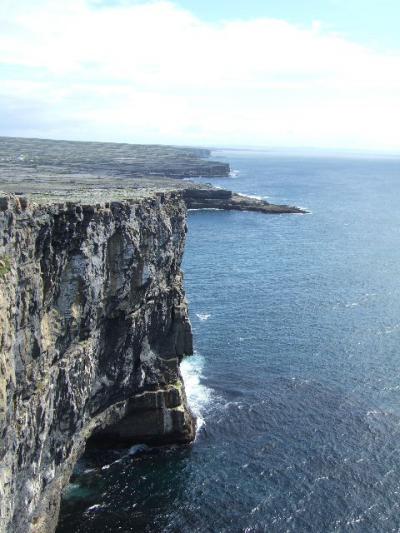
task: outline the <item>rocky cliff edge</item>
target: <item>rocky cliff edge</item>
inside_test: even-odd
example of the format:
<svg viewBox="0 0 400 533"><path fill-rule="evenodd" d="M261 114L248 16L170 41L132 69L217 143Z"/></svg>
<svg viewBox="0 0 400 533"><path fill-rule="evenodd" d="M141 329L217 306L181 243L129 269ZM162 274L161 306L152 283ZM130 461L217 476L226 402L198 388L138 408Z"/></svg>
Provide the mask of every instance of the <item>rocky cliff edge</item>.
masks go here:
<svg viewBox="0 0 400 533"><path fill-rule="evenodd" d="M56 525L62 488L67 484L74 465L90 437L123 444L139 442L157 443L190 442L195 434L195 422L187 405L179 364L183 356L192 352L192 337L180 268L186 232L185 203L179 194L168 192L145 197L91 205L78 202L67 202L39 205L14 195L0 194L0 522L1 532L52 532Z"/></svg>

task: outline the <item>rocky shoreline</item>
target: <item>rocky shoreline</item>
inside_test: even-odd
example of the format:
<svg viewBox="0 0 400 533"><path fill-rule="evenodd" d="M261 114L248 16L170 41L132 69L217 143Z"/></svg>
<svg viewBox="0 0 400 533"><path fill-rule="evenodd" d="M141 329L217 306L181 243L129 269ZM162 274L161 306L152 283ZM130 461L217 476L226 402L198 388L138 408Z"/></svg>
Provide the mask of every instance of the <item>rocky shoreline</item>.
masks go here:
<svg viewBox="0 0 400 533"><path fill-rule="evenodd" d="M202 186L204 187L188 188L184 190L183 197L187 205L188 209L217 209L226 210L249 211L258 212L266 214L277 214L292 213L303 214L307 212L300 208L293 206L271 204L263 200L248 196L235 193L228 190Z"/></svg>

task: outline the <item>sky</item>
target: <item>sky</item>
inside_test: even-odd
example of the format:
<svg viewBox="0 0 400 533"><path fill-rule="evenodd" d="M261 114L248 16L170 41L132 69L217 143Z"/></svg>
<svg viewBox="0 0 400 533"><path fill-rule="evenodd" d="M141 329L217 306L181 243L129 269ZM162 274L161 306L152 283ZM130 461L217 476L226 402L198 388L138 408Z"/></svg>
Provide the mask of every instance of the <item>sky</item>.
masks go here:
<svg viewBox="0 0 400 533"><path fill-rule="evenodd" d="M116 0L0 0L0 135L85 140L218 146L310 147L355 150L400 151L400 2L392 0L245 0L158 0L152 1Z"/></svg>

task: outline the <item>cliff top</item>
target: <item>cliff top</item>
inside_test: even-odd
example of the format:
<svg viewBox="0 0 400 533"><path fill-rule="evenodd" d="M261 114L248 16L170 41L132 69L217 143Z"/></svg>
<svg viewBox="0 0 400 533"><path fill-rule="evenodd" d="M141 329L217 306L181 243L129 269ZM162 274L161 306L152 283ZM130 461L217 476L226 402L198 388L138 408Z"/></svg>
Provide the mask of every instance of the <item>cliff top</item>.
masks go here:
<svg viewBox="0 0 400 533"><path fill-rule="evenodd" d="M150 196L156 192L188 189L200 187L204 189L207 185L198 186L181 178L187 177L229 174L229 165L209 160L210 153L209 149L154 145L139 145L108 143L64 141L4 137L0 137L0 191L26 196L38 203L50 203L62 201L77 201L87 203L94 203L112 199L117 200Z"/></svg>
<svg viewBox="0 0 400 533"><path fill-rule="evenodd" d="M210 150L201 148L149 145L64 141L4 137L0 137L0 190L4 195L13 194L26 197L38 204L48 204L70 202L86 204L96 204L112 201L133 200L152 196L156 193L175 192L182 192L188 208L199 209L203 208L254 211L266 213L303 213L303 210L289 206L276 206L267 202L216 188L206 183L196 184L183 178L228 176L230 168L227 163L210 160Z"/></svg>

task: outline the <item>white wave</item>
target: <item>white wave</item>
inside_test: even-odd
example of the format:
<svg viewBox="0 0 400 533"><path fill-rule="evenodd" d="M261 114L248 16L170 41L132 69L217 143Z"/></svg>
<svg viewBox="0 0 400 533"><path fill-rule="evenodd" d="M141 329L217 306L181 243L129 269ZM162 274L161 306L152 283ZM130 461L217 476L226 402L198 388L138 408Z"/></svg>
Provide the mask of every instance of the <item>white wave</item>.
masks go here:
<svg viewBox="0 0 400 533"><path fill-rule="evenodd" d="M197 429L199 430L205 423L203 416L206 409L211 399L211 389L210 389L202 383L202 372L204 364L204 359L199 353L184 359L180 366L189 405L194 414L197 418Z"/></svg>
<svg viewBox="0 0 400 533"><path fill-rule="evenodd" d="M104 508L107 506L103 504L95 504L91 506L86 510L89 511L94 511L99 509Z"/></svg>
<svg viewBox="0 0 400 533"><path fill-rule="evenodd" d="M221 211L224 209L218 208L191 208L187 210L190 211Z"/></svg>
<svg viewBox="0 0 400 533"><path fill-rule="evenodd" d="M311 210L307 207L303 206L298 206L296 203L296 207L306 212L302 213L293 213L295 214L304 215L304 214L308 215L312 215L313 214Z"/></svg>
<svg viewBox="0 0 400 533"><path fill-rule="evenodd" d="M211 315L209 314L203 314L197 313L196 315L201 321L205 321L209 319Z"/></svg>
<svg viewBox="0 0 400 533"><path fill-rule="evenodd" d="M259 200L262 200L268 197L258 196L260 195L249 194L239 193L238 191L237 195L242 197L251 198Z"/></svg>
<svg viewBox="0 0 400 533"><path fill-rule="evenodd" d="M364 520L363 516L359 516L359 517L351 519L346 522L346 525L351 526L352 526L359 523L363 520Z"/></svg>
<svg viewBox="0 0 400 533"><path fill-rule="evenodd" d="M76 483L70 483L66 486L65 491L65 493L69 494L69 493L80 489L81 488L80 484Z"/></svg>
<svg viewBox="0 0 400 533"><path fill-rule="evenodd" d="M390 334L396 331L400 328L400 324L396 324L392 326L386 326L385 329L385 334Z"/></svg>
<svg viewBox="0 0 400 533"><path fill-rule="evenodd" d="M229 177L234 178L238 177L240 175L240 171L235 169L234 169L230 171L229 176Z"/></svg>
<svg viewBox="0 0 400 533"><path fill-rule="evenodd" d="M142 452L149 450L149 446L148 446L145 444L135 444L137 445L133 445L129 450L128 455L131 456L135 455Z"/></svg>

